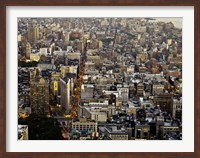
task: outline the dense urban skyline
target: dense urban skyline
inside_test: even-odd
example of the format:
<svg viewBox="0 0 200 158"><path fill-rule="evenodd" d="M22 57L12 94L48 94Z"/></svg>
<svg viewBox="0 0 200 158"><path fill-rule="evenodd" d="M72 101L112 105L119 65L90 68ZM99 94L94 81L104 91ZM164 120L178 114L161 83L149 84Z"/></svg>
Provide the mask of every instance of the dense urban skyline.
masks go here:
<svg viewBox="0 0 200 158"><path fill-rule="evenodd" d="M182 18L138 18L18 18L18 125L18 139L43 140L58 140L62 139L67 140L182 140L182 25Z"/></svg>

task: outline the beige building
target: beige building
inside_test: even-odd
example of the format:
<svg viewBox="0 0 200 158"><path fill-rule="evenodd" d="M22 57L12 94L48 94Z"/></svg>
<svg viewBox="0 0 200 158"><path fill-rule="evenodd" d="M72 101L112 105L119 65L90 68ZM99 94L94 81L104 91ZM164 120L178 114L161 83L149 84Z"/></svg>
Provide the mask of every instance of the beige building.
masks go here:
<svg viewBox="0 0 200 158"><path fill-rule="evenodd" d="M36 26L32 26L34 27L28 27L28 41L31 42L36 42L34 41L39 40L39 28Z"/></svg>
<svg viewBox="0 0 200 158"><path fill-rule="evenodd" d="M159 94L163 93L164 87L164 85L159 83L153 83L153 89L152 90L153 94Z"/></svg>
<svg viewBox="0 0 200 158"><path fill-rule="evenodd" d="M85 117L90 120L93 120L97 122L106 122L108 117L107 118L107 113L103 110L102 112L101 108L93 107L92 108L88 107L80 107L79 105L79 110L81 113L81 117ZM80 118L80 113L79 116Z"/></svg>
<svg viewBox="0 0 200 158"><path fill-rule="evenodd" d="M68 73L73 73L77 74L77 66L61 66L60 71L61 69L61 77L64 78L67 72Z"/></svg>
<svg viewBox="0 0 200 158"><path fill-rule="evenodd" d="M137 54L136 59L137 63L143 63L147 61L148 59L148 54L146 52L142 52L144 53Z"/></svg>
<svg viewBox="0 0 200 158"><path fill-rule="evenodd" d="M30 56L30 61L37 61L37 63L40 59L40 55L39 54L35 54L31 53Z"/></svg>
<svg viewBox="0 0 200 158"><path fill-rule="evenodd" d="M31 46L29 42L27 42L26 47L26 58L29 59L30 59L31 50Z"/></svg>
<svg viewBox="0 0 200 158"><path fill-rule="evenodd" d="M72 128L73 128L79 131L83 130L87 130L91 129L93 132L97 132L97 127L98 123L96 122L92 122L84 121L84 122L80 120L81 121L73 122L72 123Z"/></svg>
<svg viewBox="0 0 200 158"><path fill-rule="evenodd" d="M138 83L137 86L137 95L139 96L143 96L144 87L143 83Z"/></svg>
<svg viewBox="0 0 200 158"><path fill-rule="evenodd" d="M67 56L67 58L70 59L78 59L80 62L80 57L81 53L79 52L75 52L69 53L68 51Z"/></svg>

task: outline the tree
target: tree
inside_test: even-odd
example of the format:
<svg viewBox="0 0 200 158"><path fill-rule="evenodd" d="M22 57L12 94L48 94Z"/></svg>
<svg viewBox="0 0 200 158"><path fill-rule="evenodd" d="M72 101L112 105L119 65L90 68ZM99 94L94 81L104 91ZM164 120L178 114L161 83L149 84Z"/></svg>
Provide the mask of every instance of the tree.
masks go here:
<svg viewBox="0 0 200 158"><path fill-rule="evenodd" d="M65 139L62 136L61 129L57 120L53 118L50 118L44 115L32 114L30 114L29 117L25 118L26 119L20 118L19 117L18 124L27 125L28 125L29 139L32 140L61 140Z"/></svg>
<svg viewBox="0 0 200 158"><path fill-rule="evenodd" d="M37 67L38 63L39 62L33 61L31 62L19 61L18 64L19 67Z"/></svg>

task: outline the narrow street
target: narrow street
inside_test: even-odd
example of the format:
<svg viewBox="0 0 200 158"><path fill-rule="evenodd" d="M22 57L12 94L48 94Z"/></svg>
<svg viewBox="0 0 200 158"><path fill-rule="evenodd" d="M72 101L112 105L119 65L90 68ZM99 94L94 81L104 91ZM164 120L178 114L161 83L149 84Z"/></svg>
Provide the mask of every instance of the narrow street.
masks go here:
<svg viewBox="0 0 200 158"><path fill-rule="evenodd" d="M86 40L86 44L85 44L83 52L81 56L79 70L77 81L76 85L75 98L73 103L72 106L71 118L77 118L78 114L78 102L81 97L81 87L83 83L83 77L85 69L86 56L86 52L88 48L87 46L87 42Z"/></svg>

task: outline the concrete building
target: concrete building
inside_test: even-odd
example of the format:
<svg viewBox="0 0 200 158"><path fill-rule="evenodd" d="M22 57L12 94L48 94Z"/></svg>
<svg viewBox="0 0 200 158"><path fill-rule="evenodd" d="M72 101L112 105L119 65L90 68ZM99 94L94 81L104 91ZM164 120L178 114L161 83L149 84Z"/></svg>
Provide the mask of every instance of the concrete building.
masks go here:
<svg viewBox="0 0 200 158"><path fill-rule="evenodd" d="M162 94L164 89L164 84L158 83L153 83L152 89L152 93L157 95L158 94Z"/></svg>
<svg viewBox="0 0 200 158"><path fill-rule="evenodd" d="M38 26L34 26L32 27L28 27L28 41L30 42L34 42L38 40L39 40L39 30Z"/></svg>
<svg viewBox="0 0 200 158"><path fill-rule="evenodd" d="M77 68L79 67L75 66L71 65L73 66L61 66L60 71L61 69L61 77L64 78L68 72L69 73L77 74Z"/></svg>
<svg viewBox="0 0 200 158"><path fill-rule="evenodd" d="M124 87L120 87L122 88L118 88L120 95L122 99L122 101L126 102L127 100L128 102L129 96L129 88L127 87L128 88Z"/></svg>
<svg viewBox="0 0 200 158"><path fill-rule="evenodd" d="M181 131L180 127L176 126L161 126L161 139L167 140L165 139L170 139L170 137L174 135L175 137L176 133L177 132L181 132Z"/></svg>
<svg viewBox="0 0 200 158"><path fill-rule="evenodd" d="M135 139L149 139L150 135L150 126L149 125L137 124L139 125L135 125Z"/></svg>
<svg viewBox="0 0 200 158"><path fill-rule="evenodd" d="M103 108L94 107L90 108L92 107L79 107L79 112L81 109L81 113L78 115L83 115L80 117L85 117L90 120L93 120L99 122L106 122L107 120L107 113L103 110L102 112L101 109Z"/></svg>
<svg viewBox="0 0 200 158"><path fill-rule="evenodd" d="M144 90L144 86L143 83L138 83L137 86L137 96L141 96L142 98Z"/></svg>
<svg viewBox="0 0 200 158"><path fill-rule="evenodd" d="M26 47L26 59L30 59L31 50L31 46L29 42L27 42Z"/></svg>
<svg viewBox="0 0 200 158"><path fill-rule="evenodd" d="M161 94L159 95L154 97L153 101L155 105L159 105L161 110L164 111L169 112L172 116L173 110L173 103L172 94Z"/></svg>
<svg viewBox="0 0 200 158"><path fill-rule="evenodd" d="M40 71L44 70L48 70L46 69L51 70L55 70L56 68L56 66L52 64L38 64L38 67Z"/></svg>
<svg viewBox="0 0 200 158"><path fill-rule="evenodd" d="M92 99L94 94L94 86L89 84L83 84L81 87L81 99Z"/></svg>
<svg viewBox="0 0 200 158"><path fill-rule="evenodd" d="M18 140L28 140L29 139L28 130L28 125L18 125Z"/></svg>
<svg viewBox="0 0 200 158"><path fill-rule="evenodd" d="M78 50L82 53L84 49L84 45L83 42L79 41L78 43L77 41L77 50Z"/></svg>
<svg viewBox="0 0 200 158"><path fill-rule="evenodd" d="M71 106L71 102L70 87L70 79L66 77L65 78L61 78L60 81L60 87L61 101L61 105L63 109L67 112L70 112L68 111L72 108Z"/></svg>
<svg viewBox="0 0 200 158"><path fill-rule="evenodd" d="M65 34L65 42L67 42L68 43L70 39L70 34L71 33L67 32Z"/></svg>
<svg viewBox="0 0 200 158"><path fill-rule="evenodd" d="M173 99L173 115L172 113L173 118L179 119L182 120L182 98L179 99L181 100L175 99Z"/></svg>
<svg viewBox="0 0 200 158"><path fill-rule="evenodd" d="M79 131L84 130L92 130L92 132L97 132L98 123L93 121L86 121L88 120L82 121L81 117L80 120L81 121L72 122L72 128Z"/></svg>
<svg viewBox="0 0 200 158"><path fill-rule="evenodd" d="M30 61L37 61L37 63L40 59L40 56L37 52L37 54L31 53L30 56Z"/></svg>
<svg viewBox="0 0 200 158"><path fill-rule="evenodd" d="M80 57L81 53L79 52L71 52L73 53L68 52L67 54L67 58L70 59L76 59L80 61Z"/></svg>
<svg viewBox="0 0 200 158"><path fill-rule="evenodd" d="M40 53L39 51L41 57L41 55L47 56L47 48L40 48Z"/></svg>
<svg viewBox="0 0 200 158"><path fill-rule="evenodd" d="M108 139L113 140L128 140L128 133L125 129L121 128L123 129L118 129L117 126L109 126L105 127L105 134Z"/></svg>

